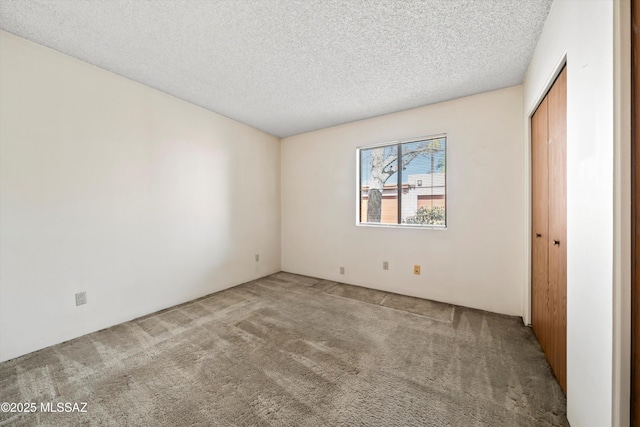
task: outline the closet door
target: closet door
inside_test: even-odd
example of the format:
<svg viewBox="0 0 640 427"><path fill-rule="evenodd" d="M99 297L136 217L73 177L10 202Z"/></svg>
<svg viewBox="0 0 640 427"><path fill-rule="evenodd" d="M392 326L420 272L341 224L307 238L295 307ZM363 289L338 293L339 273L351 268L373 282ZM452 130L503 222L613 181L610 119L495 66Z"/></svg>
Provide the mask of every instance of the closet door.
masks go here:
<svg viewBox="0 0 640 427"><path fill-rule="evenodd" d="M551 366L563 390L566 390L566 307L567 303L566 278L567 249L566 234L567 223L566 196L566 93L567 80L565 68L558 77L548 95L548 134L549 142L548 146L549 172L549 253L548 257L549 271L549 303L553 320L552 333L552 353L547 355L550 361Z"/></svg>
<svg viewBox="0 0 640 427"><path fill-rule="evenodd" d="M531 138L532 152L531 160L532 168L532 231L531 239L532 247L531 273L532 311L532 326L543 351L548 352L550 345L547 341L550 337L549 330L551 320L548 315L548 244L549 240L548 229L548 154L547 145L548 141L547 98L545 98L536 111L532 118L531 124L532 140Z"/></svg>
<svg viewBox="0 0 640 427"><path fill-rule="evenodd" d="M531 278L532 326L541 347L562 389L566 391L566 224L566 67L560 74L552 87L534 114L531 121L532 151L532 258L531 262L532 268Z"/></svg>

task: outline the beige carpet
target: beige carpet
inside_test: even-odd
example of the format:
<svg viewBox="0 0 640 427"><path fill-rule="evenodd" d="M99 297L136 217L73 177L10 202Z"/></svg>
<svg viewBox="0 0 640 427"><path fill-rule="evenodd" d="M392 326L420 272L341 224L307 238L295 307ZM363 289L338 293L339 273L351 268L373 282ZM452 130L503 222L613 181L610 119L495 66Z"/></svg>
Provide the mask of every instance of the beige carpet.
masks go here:
<svg viewBox="0 0 640 427"><path fill-rule="evenodd" d="M279 273L180 306L101 331L0 364L0 402L35 402L39 412L28 414L0 413L1 425L271 426L567 426L564 396L556 382L530 328L524 327L520 319L284 273ZM42 403L87 402L86 413L40 413Z"/></svg>

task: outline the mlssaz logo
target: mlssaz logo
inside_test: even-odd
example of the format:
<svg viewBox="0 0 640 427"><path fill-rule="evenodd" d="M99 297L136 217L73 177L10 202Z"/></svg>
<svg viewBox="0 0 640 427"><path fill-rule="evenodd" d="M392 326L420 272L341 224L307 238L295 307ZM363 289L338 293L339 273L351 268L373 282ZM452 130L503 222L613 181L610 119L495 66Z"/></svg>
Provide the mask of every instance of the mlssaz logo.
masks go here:
<svg viewBox="0 0 640 427"><path fill-rule="evenodd" d="M52 402L42 402L41 405L40 412L59 413L63 412L68 413L72 412L85 413L87 412L86 408L88 403L84 402L73 402L75 403L67 402L60 402L56 403Z"/></svg>

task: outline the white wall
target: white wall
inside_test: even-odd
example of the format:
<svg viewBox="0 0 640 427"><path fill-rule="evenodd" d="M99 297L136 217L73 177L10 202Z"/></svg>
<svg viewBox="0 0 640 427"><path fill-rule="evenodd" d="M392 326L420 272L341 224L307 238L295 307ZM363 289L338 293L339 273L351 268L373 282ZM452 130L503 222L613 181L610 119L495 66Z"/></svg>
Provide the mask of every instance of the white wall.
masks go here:
<svg viewBox="0 0 640 427"><path fill-rule="evenodd" d="M566 53L568 80L567 99L567 281L567 404L569 421L573 427L612 425L612 380L613 230L614 192L613 146L613 1L555 0L524 81L524 107L527 114L531 113L546 90L558 64Z"/></svg>
<svg viewBox="0 0 640 427"><path fill-rule="evenodd" d="M11 358L280 270L280 139L2 31L0 34L0 361ZM74 293L87 290L88 305L75 307ZM260 263L254 261L254 253L261 253Z"/></svg>
<svg viewBox="0 0 640 427"><path fill-rule="evenodd" d="M522 291L524 279L524 193L522 111L522 87L519 86L365 120L282 139L282 267L284 271L319 277L404 294L514 315L522 315ZM448 230L411 229L356 226L356 146L440 133L448 133L447 186ZM413 264L422 265L422 275L413 275ZM382 271L382 261L389 261L389 271ZM346 275L339 275L339 266L345 266Z"/></svg>

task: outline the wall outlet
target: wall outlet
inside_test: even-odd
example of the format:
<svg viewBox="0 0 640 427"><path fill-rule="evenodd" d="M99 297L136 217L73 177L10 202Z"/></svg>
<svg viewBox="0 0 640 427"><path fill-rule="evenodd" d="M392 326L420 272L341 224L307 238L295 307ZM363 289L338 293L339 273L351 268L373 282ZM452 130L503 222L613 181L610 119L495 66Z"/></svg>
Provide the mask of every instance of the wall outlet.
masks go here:
<svg viewBox="0 0 640 427"><path fill-rule="evenodd" d="M259 254L255 254L255 261L258 262L259 262L260 258L260 255Z"/></svg>
<svg viewBox="0 0 640 427"><path fill-rule="evenodd" d="M87 298L86 291L84 291L75 294L76 306L83 305L87 303Z"/></svg>
<svg viewBox="0 0 640 427"><path fill-rule="evenodd" d="M383 270L388 270L389 268L388 261L383 261Z"/></svg>
<svg viewBox="0 0 640 427"><path fill-rule="evenodd" d="M414 274L416 275L420 275L420 270L421 272L420 265L414 265Z"/></svg>
<svg viewBox="0 0 640 427"><path fill-rule="evenodd" d="M343 275L345 274L345 269L344 267L340 267L340 274Z"/></svg>

